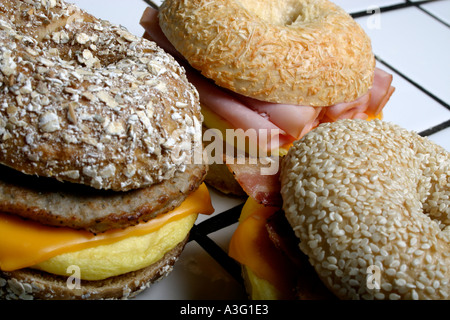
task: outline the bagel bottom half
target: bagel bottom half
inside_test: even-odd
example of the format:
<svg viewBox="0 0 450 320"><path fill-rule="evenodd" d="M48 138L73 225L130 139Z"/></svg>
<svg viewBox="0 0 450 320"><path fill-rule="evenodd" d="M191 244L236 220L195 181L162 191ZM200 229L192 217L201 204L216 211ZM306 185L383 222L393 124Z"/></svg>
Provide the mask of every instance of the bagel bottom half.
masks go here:
<svg viewBox="0 0 450 320"><path fill-rule="evenodd" d="M182 241L164 255L161 259L149 266L139 270L97 281L81 280L79 288L72 288L67 285L67 277L50 274L46 272L29 268L10 272L0 272L0 298L13 299L33 299L49 300L53 299L60 300L108 299L125 299L134 297L154 283L168 275L172 270L187 241L188 236Z"/></svg>

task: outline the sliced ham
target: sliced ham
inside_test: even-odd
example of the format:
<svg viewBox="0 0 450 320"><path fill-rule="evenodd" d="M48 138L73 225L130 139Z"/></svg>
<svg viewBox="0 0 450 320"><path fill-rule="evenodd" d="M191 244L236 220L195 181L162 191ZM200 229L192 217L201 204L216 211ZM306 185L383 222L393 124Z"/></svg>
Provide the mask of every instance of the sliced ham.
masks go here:
<svg viewBox="0 0 450 320"><path fill-rule="evenodd" d="M354 101L350 102L339 103L329 107L327 107L321 122L330 122L335 121L341 119L352 119L357 117L360 118L366 118L369 116L364 112L368 109L371 94L370 91Z"/></svg>
<svg viewBox="0 0 450 320"><path fill-rule="evenodd" d="M142 18L141 16L140 25L144 28L145 32L143 37L149 40L156 42L160 47L173 56L178 60L185 60L182 56L175 48L167 38L164 34L162 30L159 25L158 11L150 7L147 7L144 12Z"/></svg>
<svg viewBox="0 0 450 320"><path fill-rule="evenodd" d="M300 106L294 105L273 103L261 101L240 95L236 94L235 97L245 104L245 105L259 114L265 114L271 122L281 128L290 135L298 139L315 127L319 124L319 116L323 108L319 107Z"/></svg>
<svg viewBox="0 0 450 320"><path fill-rule="evenodd" d="M382 110L390 98L395 89L391 84L394 76L381 69L375 68L374 79L373 85L370 91L371 95L367 111L368 116L375 116L379 114Z"/></svg>
<svg viewBox="0 0 450 320"><path fill-rule="evenodd" d="M392 75L378 68L375 68L373 86L366 94L353 101L340 103L326 107L315 107L273 103L261 101L235 94L234 96L257 113L266 115L268 119L290 135L298 139L314 128L320 123L325 122L332 122L341 119L364 119L377 116L383 109L395 89L391 86L392 80Z"/></svg>
<svg viewBox="0 0 450 320"><path fill-rule="evenodd" d="M235 128L239 128L245 131L250 130L254 130L258 139L257 143L265 151L266 147L270 150L276 149L285 144L293 141L295 137L290 137L285 131L261 115L253 111L240 101L236 99L226 91L213 84L190 67L186 65L187 75L189 80L197 89L199 93L201 103L205 104L209 109L227 121ZM267 133L267 136L262 137L262 133Z"/></svg>
<svg viewBox="0 0 450 320"><path fill-rule="evenodd" d="M395 89L391 84L393 79L392 75L378 68L375 68L373 85L369 92L356 100L348 103L340 103L326 108L326 111L321 122L331 121L335 121L339 119L364 119L377 116L382 110L391 96Z"/></svg>

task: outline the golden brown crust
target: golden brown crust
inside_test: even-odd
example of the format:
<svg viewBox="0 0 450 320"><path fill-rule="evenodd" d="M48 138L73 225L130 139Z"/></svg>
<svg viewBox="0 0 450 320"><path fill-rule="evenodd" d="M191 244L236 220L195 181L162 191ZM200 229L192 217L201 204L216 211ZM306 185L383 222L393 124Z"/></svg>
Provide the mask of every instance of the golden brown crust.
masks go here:
<svg viewBox="0 0 450 320"><path fill-rule="evenodd" d="M282 163L281 178L284 211L300 242L300 248L308 257L321 279L334 294L342 299L450 299L450 232L450 153L429 140L390 123L379 120L341 120L334 123L323 124L293 144Z"/></svg>
<svg viewBox="0 0 450 320"><path fill-rule="evenodd" d="M154 43L131 34L122 27L97 19L74 6L60 1L31 1L5 0L0 3L0 41L2 49L0 56L0 163L26 173L55 178L61 180L85 184L95 188L122 191L148 186L172 178L176 172L184 169L184 163L179 163L172 158L174 150L190 155L198 144L194 137L201 134L201 116L197 92L187 80L183 69Z"/></svg>
<svg viewBox="0 0 450 320"><path fill-rule="evenodd" d="M143 269L103 280L95 281L89 281L81 280L80 287L71 289L68 285L75 285L74 281L66 277L58 276L31 269L25 269L9 272L4 272L0 271L0 299L27 300L33 299L44 300L87 300L110 299L126 299L134 297L154 283L166 276L171 272L173 266L187 243L188 237L173 249L165 254L163 258L150 266Z"/></svg>
<svg viewBox="0 0 450 320"><path fill-rule="evenodd" d="M176 172L174 178L148 187L124 192L119 192L93 189L82 185L70 183L62 183L52 179L25 175L16 171L0 165L0 211L12 214L47 225L68 227L76 229L83 229L97 234L112 229L123 228L149 220L159 215L167 212L179 206L190 193L197 189L204 179L207 171L207 165L187 165L184 172Z"/></svg>
<svg viewBox="0 0 450 320"><path fill-rule="evenodd" d="M285 0L281 1L263 0L196 0L188 1L166 0L160 8L159 18L161 27L165 35L179 52L187 59L190 64L219 85L235 92L261 100L273 102L315 106L328 106L341 102L352 101L366 93L372 84L375 62L369 38L358 24L343 10L327 0Z"/></svg>

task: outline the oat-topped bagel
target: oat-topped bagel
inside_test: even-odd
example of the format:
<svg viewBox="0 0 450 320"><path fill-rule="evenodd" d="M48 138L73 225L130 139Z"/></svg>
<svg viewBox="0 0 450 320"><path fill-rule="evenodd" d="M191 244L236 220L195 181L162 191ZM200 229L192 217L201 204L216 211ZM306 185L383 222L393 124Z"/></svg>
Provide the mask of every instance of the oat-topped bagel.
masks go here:
<svg viewBox="0 0 450 320"><path fill-rule="evenodd" d="M59 1L29 1L7 0L0 3L0 91L0 163L29 174L35 174L88 185L100 189L110 189L123 191L146 186L172 178L177 170L183 170L185 163L178 163L172 159L170 151L175 149L190 156L194 148L193 135L201 135L201 118L197 92L186 79L183 69L168 55L151 42L134 36L123 28L95 18L75 6Z"/></svg>
<svg viewBox="0 0 450 320"><path fill-rule="evenodd" d="M190 64L219 85L235 92L261 100L273 102L313 106L328 106L341 102L352 101L366 93L372 84L375 62L369 38L362 29L344 10L327 0L285 0L281 1L265 0L199 0L187 1L165 0L160 9L159 17L161 28L168 39Z"/></svg>
<svg viewBox="0 0 450 320"><path fill-rule="evenodd" d="M427 139L392 124L380 121L343 120L339 122L321 125L294 144L283 162L281 175L283 206L286 216L300 240L300 249L309 256L310 261L326 286L340 298L349 299L450 299L450 153Z"/></svg>

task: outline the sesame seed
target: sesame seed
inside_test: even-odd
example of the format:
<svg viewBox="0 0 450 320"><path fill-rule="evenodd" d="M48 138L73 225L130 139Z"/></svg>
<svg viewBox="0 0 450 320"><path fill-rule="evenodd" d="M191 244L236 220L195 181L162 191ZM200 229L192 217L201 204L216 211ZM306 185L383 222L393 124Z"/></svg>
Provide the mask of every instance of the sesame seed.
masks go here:
<svg viewBox="0 0 450 320"><path fill-rule="evenodd" d="M390 293L392 294L389 294L389 300L398 300L402 297L399 295L394 293Z"/></svg>

